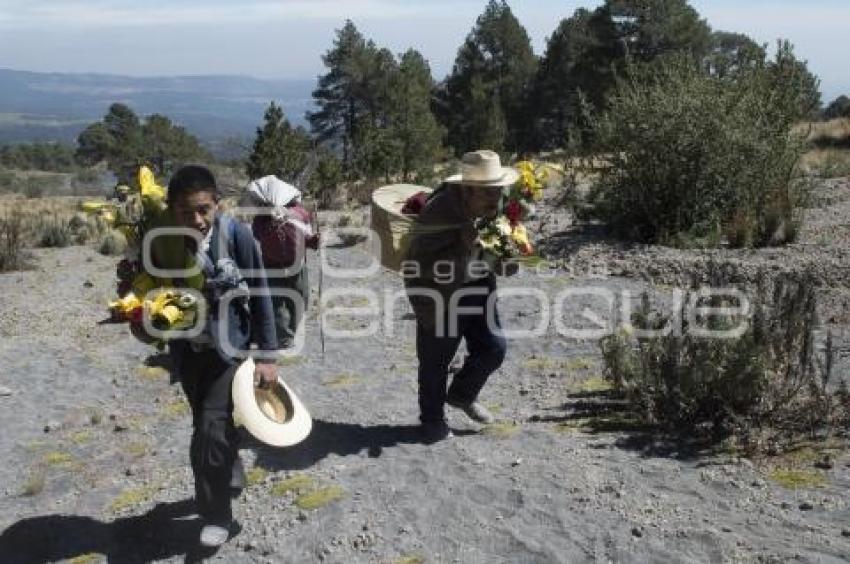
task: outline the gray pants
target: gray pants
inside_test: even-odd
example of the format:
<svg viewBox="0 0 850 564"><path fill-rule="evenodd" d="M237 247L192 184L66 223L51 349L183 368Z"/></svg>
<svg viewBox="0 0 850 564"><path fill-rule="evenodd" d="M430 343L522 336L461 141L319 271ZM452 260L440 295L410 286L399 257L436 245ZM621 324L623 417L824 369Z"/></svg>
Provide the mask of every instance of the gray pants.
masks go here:
<svg viewBox="0 0 850 564"><path fill-rule="evenodd" d="M270 289L285 289L295 291L293 296L272 296L272 301L279 348L291 347L297 331L308 306L310 293L307 264L297 274L291 277L268 277L268 285Z"/></svg>

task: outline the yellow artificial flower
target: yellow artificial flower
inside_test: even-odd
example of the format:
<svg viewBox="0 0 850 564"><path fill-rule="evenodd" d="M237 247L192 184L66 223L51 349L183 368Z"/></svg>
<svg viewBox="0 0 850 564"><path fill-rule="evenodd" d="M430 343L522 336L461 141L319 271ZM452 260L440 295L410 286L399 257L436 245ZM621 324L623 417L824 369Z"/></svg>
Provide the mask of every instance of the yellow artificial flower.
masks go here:
<svg viewBox="0 0 850 564"><path fill-rule="evenodd" d="M132 292L130 292L123 298L110 302L108 306L110 310L123 316L127 316L134 310L142 306L142 302L136 294Z"/></svg>
<svg viewBox="0 0 850 564"><path fill-rule="evenodd" d="M115 214L110 210L105 208L100 211L100 217L110 225L114 225L115 221Z"/></svg>
<svg viewBox="0 0 850 564"><path fill-rule="evenodd" d="M512 240L516 243L522 255L529 255L533 252L531 244L529 240L528 233L524 225L520 224L516 224L513 229L511 235Z"/></svg>
<svg viewBox="0 0 850 564"><path fill-rule="evenodd" d="M152 319L165 322L166 326L170 328L177 324L183 320L183 313L176 305L167 305L160 309L156 314L152 314Z"/></svg>
<svg viewBox="0 0 850 564"><path fill-rule="evenodd" d="M153 173L146 165L139 168L138 178L141 195L149 198L163 200L166 194L163 187L157 184Z"/></svg>
<svg viewBox="0 0 850 564"><path fill-rule="evenodd" d="M89 201L87 202L82 202L80 205L81 210L87 213L97 213L103 210L108 210L113 206L111 203L103 201Z"/></svg>

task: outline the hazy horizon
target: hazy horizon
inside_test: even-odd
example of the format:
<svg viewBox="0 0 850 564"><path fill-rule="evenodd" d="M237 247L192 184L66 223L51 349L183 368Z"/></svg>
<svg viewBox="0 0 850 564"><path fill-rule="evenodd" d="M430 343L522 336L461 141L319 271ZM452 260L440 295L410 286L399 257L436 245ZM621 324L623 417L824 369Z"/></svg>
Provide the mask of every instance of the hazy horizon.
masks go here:
<svg viewBox="0 0 850 564"><path fill-rule="evenodd" d="M336 31L348 17L366 37L398 54L413 46L430 62L435 79L440 80L450 71L457 50L485 7L487 0L434 0L427 4L389 0L249 0L239 3L222 0L190 0L177 5L155 0L140 9L127 0L59 1L0 0L0 67L23 71L110 74L145 77L240 75L269 80L313 80L325 70L320 56L332 46ZM850 94L850 78L846 74L840 51L833 46L850 17L850 6L840 0L818 0L802 4L788 0L752 0L742 7L732 0L698 0L690 3L714 29L744 33L772 47L778 37L792 41L797 54L820 79L824 104L841 94ZM595 8L601 1L522 0L508 3L530 36L536 55L543 55L547 38L562 19L571 16L577 7Z"/></svg>

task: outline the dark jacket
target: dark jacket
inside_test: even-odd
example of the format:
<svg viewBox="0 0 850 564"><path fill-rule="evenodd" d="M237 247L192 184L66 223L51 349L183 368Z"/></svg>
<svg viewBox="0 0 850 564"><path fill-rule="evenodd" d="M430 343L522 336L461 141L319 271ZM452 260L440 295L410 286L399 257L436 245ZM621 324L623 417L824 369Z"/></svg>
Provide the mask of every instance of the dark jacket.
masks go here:
<svg viewBox="0 0 850 564"><path fill-rule="evenodd" d="M277 350L277 342L272 303L268 294L263 294L268 286L260 251L249 227L229 217L220 214L216 217L213 229L217 231L224 225L230 225L227 252L241 271L246 273L252 270L258 275L245 278L247 285L255 294L248 299L248 308L245 307L244 300L234 299L229 302L227 314L227 336L232 347L241 351L247 350L252 342L261 350ZM179 356L189 349L189 343L184 340L172 340L169 349ZM215 251L211 244L211 254L215 254L213 262L223 257L223 253ZM222 357L229 362L236 360L219 350ZM210 303L208 306L217 310L218 303ZM211 330L216 331L215 319ZM213 242L218 236L213 232Z"/></svg>
<svg viewBox="0 0 850 564"><path fill-rule="evenodd" d="M414 223L406 260L418 263L418 275L408 276L407 270L402 270L409 300L419 323L428 328L434 327L437 313L433 297L417 295L416 291L435 290L442 298L443 312L448 308L452 294L463 286L470 259L478 233L473 221L466 213L458 185L444 184L433 193ZM487 282L492 288L495 283L494 274L488 273ZM435 263L444 262L435 269Z"/></svg>

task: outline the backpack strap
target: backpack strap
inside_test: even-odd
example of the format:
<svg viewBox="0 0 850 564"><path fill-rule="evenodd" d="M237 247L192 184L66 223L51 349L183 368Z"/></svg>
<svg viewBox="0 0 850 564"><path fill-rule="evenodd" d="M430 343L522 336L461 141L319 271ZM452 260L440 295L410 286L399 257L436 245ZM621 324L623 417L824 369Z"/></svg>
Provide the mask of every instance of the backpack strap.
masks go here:
<svg viewBox="0 0 850 564"><path fill-rule="evenodd" d="M217 215L215 219L214 226L215 231L210 241L209 254L213 264L216 265L220 259L233 259L235 245L236 227L236 222L234 218L227 214L222 213ZM221 249L221 233L225 233L226 245Z"/></svg>

